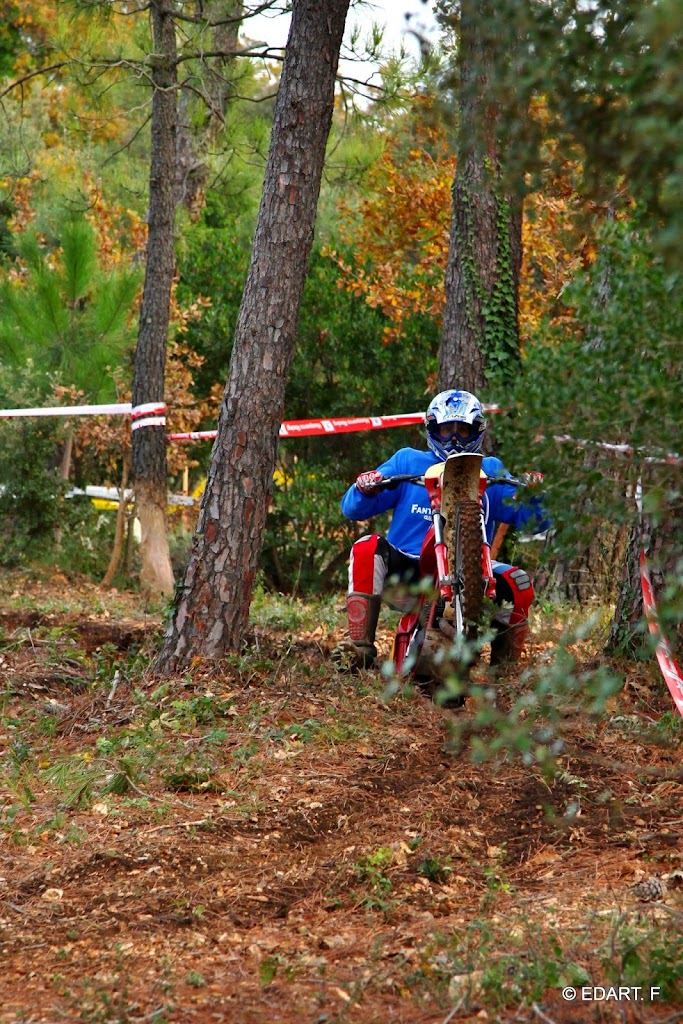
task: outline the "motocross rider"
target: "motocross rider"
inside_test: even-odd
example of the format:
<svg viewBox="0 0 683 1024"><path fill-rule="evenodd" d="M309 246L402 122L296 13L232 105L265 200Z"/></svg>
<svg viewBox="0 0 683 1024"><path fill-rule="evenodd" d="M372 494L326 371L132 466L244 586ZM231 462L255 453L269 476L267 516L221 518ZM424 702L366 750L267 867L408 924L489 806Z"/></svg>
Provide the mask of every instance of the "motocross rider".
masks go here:
<svg viewBox="0 0 683 1024"><path fill-rule="evenodd" d="M350 549L349 582L346 604L349 640L342 641L332 653L340 668L350 671L371 666L377 656L375 638L381 603L386 581L392 578L407 586L420 580L419 557L423 540L432 522L428 498L423 485L403 481L391 489L377 487L382 478L400 474L424 474L429 467L445 460L451 453L480 452L486 427L483 407L477 397L467 391L451 389L440 393L433 398L426 411L425 422L428 450L402 448L376 469L361 473L341 499L341 510L348 519L360 522L392 509L393 514L386 537L376 534L363 535ZM522 568L493 561L497 601L512 603L512 611L499 613L494 620L497 633L492 643L491 663L518 658L528 631L528 613L534 594L530 578ZM546 529L548 525L537 497L526 503L511 503L517 488L503 481L487 486L483 499L487 542L491 542L498 521L516 527L530 526L534 531ZM490 457L483 460L482 469L486 475L495 479L508 474L499 458Z"/></svg>

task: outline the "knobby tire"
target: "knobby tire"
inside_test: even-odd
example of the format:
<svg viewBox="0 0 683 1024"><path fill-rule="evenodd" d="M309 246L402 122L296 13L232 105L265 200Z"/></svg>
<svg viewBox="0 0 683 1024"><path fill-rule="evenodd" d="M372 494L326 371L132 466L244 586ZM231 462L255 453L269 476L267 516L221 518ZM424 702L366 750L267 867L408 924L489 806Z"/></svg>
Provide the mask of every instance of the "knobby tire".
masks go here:
<svg viewBox="0 0 683 1024"><path fill-rule="evenodd" d="M455 583L455 589L460 588L459 593L454 593L454 602L460 600L462 604L466 638L473 641L476 637L483 606L484 593L482 563L482 538L479 501L459 501L456 507L453 525L451 550L453 554L453 564L451 570Z"/></svg>

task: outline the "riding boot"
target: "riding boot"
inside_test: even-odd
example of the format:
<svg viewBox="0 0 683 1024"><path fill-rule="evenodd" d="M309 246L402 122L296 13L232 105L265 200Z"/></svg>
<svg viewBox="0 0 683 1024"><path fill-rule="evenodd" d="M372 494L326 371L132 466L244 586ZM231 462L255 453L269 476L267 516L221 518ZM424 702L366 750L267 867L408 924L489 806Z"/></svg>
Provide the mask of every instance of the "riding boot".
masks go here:
<svg viewBox="0 0 683 1024"><path fill-rule="evenodd" d="M375 638L381 604L381 596L354 592L347 595L346 602L348 625L348 638L341 641L333 650L333 659L341 671L352 672L362 668L370 668L377 656Z"/></svg>
<svg viewBox="0 0 683 1024"><path fill-rule="evenodd" d="M491 666L518 661L522 653L529 629L528 620L517 612L508 610L499 612L494 618L492 624L496 632L491 644L491 655L490 662Z"/></svg>

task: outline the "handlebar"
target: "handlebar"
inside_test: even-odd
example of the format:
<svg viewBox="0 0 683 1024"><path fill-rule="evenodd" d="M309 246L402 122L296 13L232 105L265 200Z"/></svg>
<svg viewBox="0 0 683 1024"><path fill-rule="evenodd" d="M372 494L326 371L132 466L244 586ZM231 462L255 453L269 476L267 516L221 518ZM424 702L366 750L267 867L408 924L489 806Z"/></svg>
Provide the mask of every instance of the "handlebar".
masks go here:
<svg viewBox="0 0 683 1024"><path fill-rule="evenodd" d="M528 485L521 479L509 476L501 476L497 477L493 477L487 478L486 485L487 487L491 485L503 483L518 487L524 487Z"/></svg>
<svg viewBox="0 0 683 1024"><path fill-rule="evenodd" d="M382 478L376 485L378 489L390 489L397 486L402 483L408 482L418 484L424 484L424 474L397 474L392 476Z"/></svg>
<svg viewBox="0 0 683 1024"><path fill-rule="evenodd" d="M503 476L487 478L486 487L494 484L505 483L517 487L527 488L539 484L542 480L542 474L537 474L536 478L530 475L526 477L518 478L510 476Z"/></svg>
<svg viewBox="0 0 683 1024"><path fill-rule="evenodd" d="M388 489L397 486L401 483L408 482L418 484L424 484L424 474L396 474L396 475L385 477L375 485L380 489ZM540 481L508 476L495 477L487 478L486 486L503 483L518 487L526 488Z"/></svg>

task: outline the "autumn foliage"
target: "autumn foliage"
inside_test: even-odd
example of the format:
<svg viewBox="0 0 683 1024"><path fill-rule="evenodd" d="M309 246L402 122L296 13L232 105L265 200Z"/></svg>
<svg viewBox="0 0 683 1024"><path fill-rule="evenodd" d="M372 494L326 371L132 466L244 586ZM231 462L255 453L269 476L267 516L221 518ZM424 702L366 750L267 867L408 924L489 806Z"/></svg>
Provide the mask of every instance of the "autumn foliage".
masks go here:
<svg viewBox="0 0 683 1024"><path fill-rule="evenodd" d="M417 124L408 145L400 136L389 136L381 156L368 174L365 194L356 205L344 198L339 205L341 242L354 253L351 259L334 249L327 250L340 269L339 287L345 287L385 314L384 343L400 341L405 321L414 314L425 313L441 321L445 301L444 278L448 256L453 184L456 160L450 149L445 129L429 123ZM581 204L573 185L577 168L567 163L558 176L548 178L543 189L526 196L523 229L523 263L520 290L520 335L523 343L538 327L545 315L555 319L566 314L562 301L562 290L578 267L592 257L580 225Z"/></svg>
<svg viewBox="0 0 683 1024"><path fill-rule="evenodd" d="M418 128L416 136L407 146L401 139L389 138L379 160L369 173L366 193L355 208L345 199L340 204L340 240L355 250L353 262L349 264L336 250L328 252L343 272L339 283L364 299L370 306L382 309L388 321L383 334L386 343L399 338L405 319L419 312L440 318L443 308L443 283L447 260L451 205L450 194L456 159L449 150L445 134L425 124Z"/></svg>

